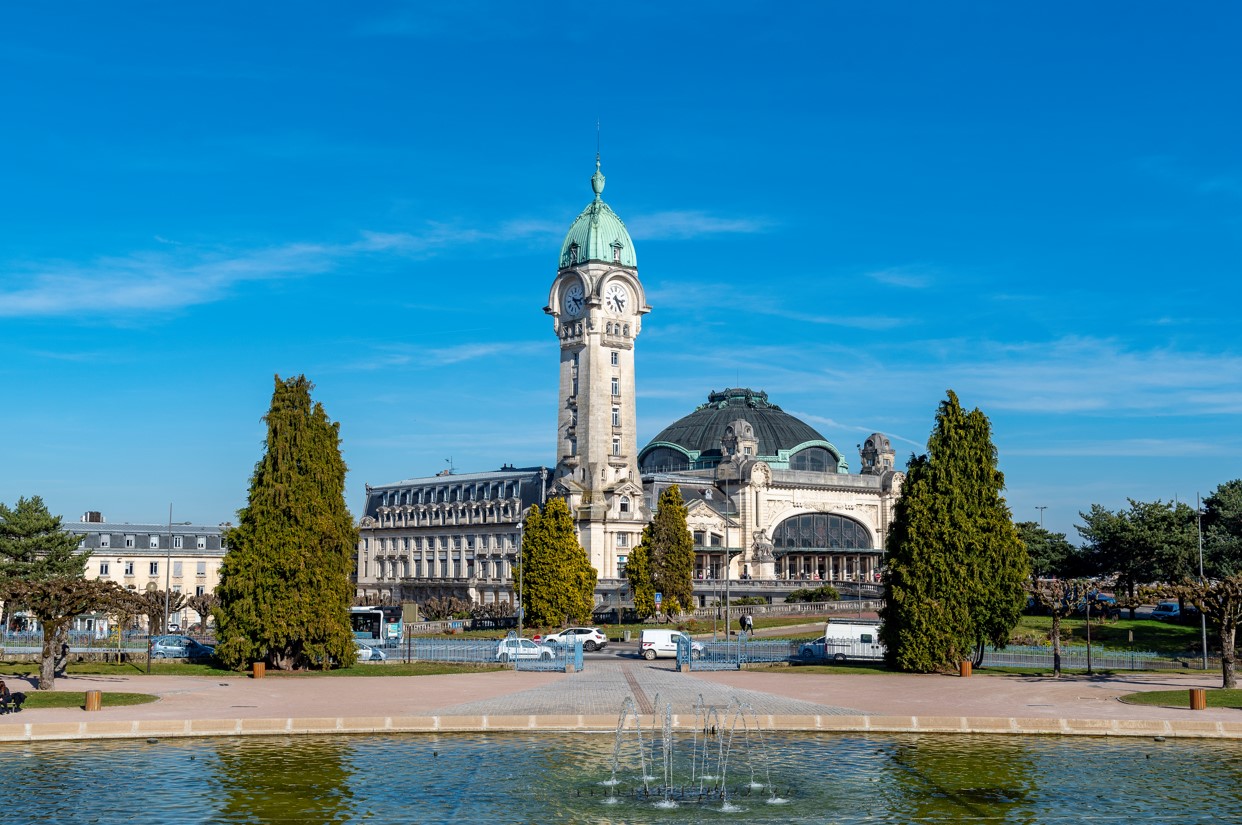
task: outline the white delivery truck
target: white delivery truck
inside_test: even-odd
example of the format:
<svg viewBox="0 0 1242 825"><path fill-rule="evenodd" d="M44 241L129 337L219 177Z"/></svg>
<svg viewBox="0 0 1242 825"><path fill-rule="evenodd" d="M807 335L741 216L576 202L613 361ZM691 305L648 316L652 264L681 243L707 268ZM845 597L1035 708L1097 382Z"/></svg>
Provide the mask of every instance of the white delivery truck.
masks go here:
<svg viewBox="0 0 1242 825"><path fill-rule="evenodd" d="M844 662L848 660L879 661L885 657L885 648L880 640L879 633L880 626L878 622L863 620L834 620L827 624L823 636L805 644L800 648L799 655L804 660L826 659L838 662Z"/></svg>

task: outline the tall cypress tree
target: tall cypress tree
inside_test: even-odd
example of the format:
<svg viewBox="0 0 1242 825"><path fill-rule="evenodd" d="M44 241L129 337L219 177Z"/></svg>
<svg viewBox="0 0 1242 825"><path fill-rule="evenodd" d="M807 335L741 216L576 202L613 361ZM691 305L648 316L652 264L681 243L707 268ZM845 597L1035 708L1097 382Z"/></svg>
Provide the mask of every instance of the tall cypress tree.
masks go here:
<svg viewBox="0 0 1242 825"><path fill-rule="evenodd" d="M654 590L661 593L664 612L675 615L693 606L692 583L694 560L693 538L687 527L687 510L677 485L672 485L661 492L653 519L644 529L641 544L645 549L649 560L651 580Z"/></svg>
<svg viewBox="0 0 1242 825"><path fill-rule="evenodd" d="M926 672L955 666L960 660L977 657L985 642L1004 646L1025 602L1024 586L1031 566L1003 497L1004 477L998 469L988 418L978 409L965 413L951 390L938 411L927 454L912 458L888 542L883 635L890 666L903 670Z"/></svg>
<svg viewBox="0 0 1242 825"><path fill-rule="evenodd" d="M651 571L651 567L647 536L648 525L644 530L643 540L633 548L628 557L625 572L629 585L635 610L640 619L645 619L655 614L654 587Z"/></svg>
<svg viewBox="0 0 1242 825"><path fill-rule="evenodd" d="M303 375L283 381L277 376L270 410L264 420L267 425L266 449L252 476L247 506L239 512L239 525L225 534L229 549L222 564L217 615L218 655L230 667L245 668L250 661L264 660L275 668L328 667L332 662L349 666L356 658L348 612L353 593L349 577L358 534L344 500L346 467L340 453L339 425L329 419L321 404L311 401L312 385Z"/></svg>
<svg viewBox="0 0 1242 825"><path fill-rule="evenodd" d="M554 498L547 502L542 513L536 505L531 507L524 522L521 563L519 574L522 578L522 605L527 623L533 626L557 626L575 622L584 623L589 621L594 605L594 592L597 574L577 539L571 515L565 500Z"/></svg>

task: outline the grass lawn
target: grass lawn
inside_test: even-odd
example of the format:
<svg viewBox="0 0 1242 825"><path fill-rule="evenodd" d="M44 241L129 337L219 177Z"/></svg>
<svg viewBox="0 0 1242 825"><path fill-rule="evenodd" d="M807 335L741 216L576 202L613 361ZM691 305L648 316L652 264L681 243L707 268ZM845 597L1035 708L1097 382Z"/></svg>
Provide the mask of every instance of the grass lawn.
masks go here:
<svg viewBox="0 0 1242 825"><path fill-rule="evenodd" d="M788 665L747 666L746 671L775 672L805 674L831 674L842 675L865 674L884 674L893 672L878 664L874 665L848 664L843 665L822 663L812 664L804 664L800 662L794 662Z"/></svg>
<svg viewBox="0 0 1242 825"><path fill-rule="evenodd" d="M22 711L34 709L84 707L84 692L74 691L24 691L27 697ZM103 692L102 697L102 707L112 707L144 704L157 701L158 697L151 694L115 692ZM5 717L5 721L13 721L23 717L11 715Z"/></svg>
<svg viewBox="0 0 1242 825"><path fill-rule="evenodd" d="M1131 693L1120 697L1120 701L1130 704L1182 708L1189 708L1189 689ZM1242 709L1242 689L1207 689L1206 694L1207 707Z"/></svg>
<svg viewBox="0 0 1242 825"><path fill-rule="evenodd" d="M1151 651L1172 652L1198 650L1201 643L1201 630L1197 627L1144 619L1130 620L1125 618L1108 621L1093 619L1091 623L1092 644L1106 649L1131 650L1129 635L1133 631L1133 649L1137 651ZM1022 637L1035 637L1043 642L1047 641L1051 629L1052 617L1023 615L1011 635L1016 644ZM1086 623L1084 618L1073 617L1061 620L1062 634L1069 634L1071 644L1086 644ZM1209 642L1214 641L1209 633Z"/></svg>

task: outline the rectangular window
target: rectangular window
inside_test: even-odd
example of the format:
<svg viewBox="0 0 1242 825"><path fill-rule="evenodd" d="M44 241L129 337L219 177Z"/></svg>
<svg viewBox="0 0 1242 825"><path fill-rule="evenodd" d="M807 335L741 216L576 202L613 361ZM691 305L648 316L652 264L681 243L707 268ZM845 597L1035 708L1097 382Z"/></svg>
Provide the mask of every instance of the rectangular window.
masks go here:
<svg viewBox="0 0 1242 825"><path fill-rule="evenodd" d="M104 561L99 563L99 576L104 577L108 576L110 568L109 562Z"/></svg>
<svg viewBox="0 0 1242 825"><path fill-rule="evenodd" d="M124 561L123 572L124 576L134 576L134 561Z"/></svg>
<svg viewBox="0 0 1242 825"><path fill-rule="evenodd" d="M206 549L206 536L197 536L196 539L196 545L197 549Z"/></svg>
<svg viewBox="0 0 1242 825"><path fill-rule="evenodd" d="M611 393L614 397L619 395L619 379L615 377L611 379Z"/></svg>
<svg viewBox="0 0 1242 825"><path fill-rule="evenodd" d="M155 576L159 574L159 562L155 561L149 562L149 575Z"/></svg>
<svg viewBox="0 0 1242 825"><path fill-rule="evenodd" d="M611 366L618 366L619 362L619 353L616 351L612 351L610 354Z"/></svg>
<svg viewBox="0 0 1242 825"><path fill-rule="evenodd" d="M195 588L195 596L204 596L206 591L205 586L201 585L197 585Z"/></svg>
<svg viewBox="0 0 1242 825"><path fill-rule="evenodd" d="M178 578L183 575L183 561L177 560L173 562L172 576Z"/></svg>
<svg viewBox="0 0 1242 825"><path fill-rule="evenodd" d="M99 546L102 548L110 548L110 541L111 537L110 534L100 534L99 541Z"/></svg>
<svg viewBox="0 0 1242 825"><path fill-rule="evenodd" d="M618 576L624 579L628 556L624 555L618 555L617 559L618 565Z"/></svg>
<svg viewBox="0 0 1242 825"><path fill-rule="evenodd" d="M618 438L614 438L612 441L612 454L615 456L619 456L621 453L621 440Z"/></svg>
<svg viewBox="0 0 1242 825"><path fill-rule="evenodd" d="M621 422L620 407L612 407L612 427L621 427Z"/></svg>
<svg viewBox="0 0 1242 825"><path fill-rule="evenodd" d="M179 535L173 536L173 549L181 549L183 546L183 537Z"/></svg>
<svg viewBox="0 0 1242 825"><path fill-rule="evenodd" d="M157 535L150 535L149 538L149 548L154 549L158 549L160 545L160 537Z"/></svg>
<svg viewBox="0 0 1242 825"><path fill-rule="evenodd" d="M173 584L172 588L172 592L179 594L181 591L181 584Z"/></svg>
<svg viewBox="0 0 1242 825"><path fill-rule="evenodd" d="M623 534L617 534L616 539L616 543L617 547L629 547L629 538L628 534L621 533Z"/></svg>
<svg viewBox="0 0 1242 825"><path fill-rule="evenodd" d="M196 576L206 576L206 561L200 561L196 563Z"/></svg>
<svg viewBox="0 0 1242 825"><path fill-rule="evenodd" d="M135 548L135 537L132 535L126 535L124 538L124 548Z"/></svg>

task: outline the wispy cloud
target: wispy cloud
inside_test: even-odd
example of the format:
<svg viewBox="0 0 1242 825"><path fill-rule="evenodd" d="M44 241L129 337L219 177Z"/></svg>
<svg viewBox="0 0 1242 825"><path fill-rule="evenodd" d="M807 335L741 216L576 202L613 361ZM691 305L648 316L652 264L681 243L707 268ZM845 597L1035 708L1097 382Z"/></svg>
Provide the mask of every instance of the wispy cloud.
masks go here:
<svg viewBox="0 0 1242 825"><path fill-rule="evenodd" d="M161 249L139 251L127 256L102 257L87 263L63 261L14 266L0 278L0 317L51 317L76 315L84 311L121 313L128 310L169 311L223 300L244 283L305 277L333 271L346 262L366 255L389 255L422 258L450 249L492 240L511 241L554 233L551 223L531 220L506 222L491 230L440 223L428 224L421 233L361 232L358 240L341 244L291 243L260 249L238 250L212 250L190 247L156 236Z"/></svg>
<svg viewBox="0 0 1242 825"><path fill-rule="evenodd" d="M1219 194L1234 195L1242 193L1242 175L1236 170L1220 170L1204 171L1192 168L1180 158L1163 155L1139 158L1137 164L1139 169L1152 177L1183 189L1202 194Z"/></svg>
<svg viewBox="0 0 1242 825"><path fill-rule="evenodd" d="M1011 447L1006 450L1007 455L1016 456L1065 457L1152 458L1168 458L1179 459L1196 456L1218 456L1222 448L1219 443L1187 439L1123 438L1114 440L1094 439L1087 441L1065 441L1046 443L1025 447Z"/></svg>
<svg viewBox="0 0 1242 825"><path fill-rule="evenodd" d="M910 267L893 267L866 273L866 277L879 283L892 286L914 289L923 289L931 286L933 282L929 272Z"/></svg>
<svg viewBox="0 0 1242 825"><path fill-rule="evenodd" d="M748 315L761 315L807 324L879 331L887 330L906 325L908 321L900 317L883 315L859 315L842 312L810 312L786 302L787 294L776 295L760 292L748 292L742 289L732 289L729 294L730 304L746 307ZM719 286L706 282L670 282L648 287L647 295L650 303L668 306L714 305L720 301ZM701 330L701 324L695 328Z"/></svg>
<svg viewBox="0 0 1242 825"><path fill-rule="evenodd" d="M713 216L699 211L668 211L636 216L626 221L627 227L635 238L646 240L681 240L721 234L752 234L764 232L771 228L773 222L762 218L729 218Z"/></svg>

